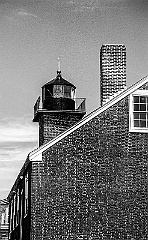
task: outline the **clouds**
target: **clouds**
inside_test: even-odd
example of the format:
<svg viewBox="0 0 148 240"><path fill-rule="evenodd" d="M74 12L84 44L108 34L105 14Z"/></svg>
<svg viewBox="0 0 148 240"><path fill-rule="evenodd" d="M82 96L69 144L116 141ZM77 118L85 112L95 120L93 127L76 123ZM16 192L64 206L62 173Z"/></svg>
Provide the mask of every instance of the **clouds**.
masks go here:
<svg viewBox="0 0 148 240"><path fill-rule="evenodd" d="M37 18L37 15L31 13L26 11L23 9L19 10L18 10L17 14L16 12L17 16L24 17L32 17Z"/></svg>
<svg viewBox="0 0 148 240"><path fill-rule="evenodd" d="M78 1L80 0L69 0L71 1L66 1L67 6L69 6L71 7L73 12L77 13L78 12L92 12L96 10L97 9L101 11L104 10L111 8L115 8L119 7L120 4L123 3L121 4L128 2L128 0L123 0L125 1L121 0L84 0Z"/></svg>
<svg viewBox="0 0 148 240"><path fill-rule="evenodd" d="M7 7L1 7L1 12L3 16L4 14L5 19L6 19L12 22L16 22L22 20L31 20L36 19L38 18L37 14L34 14L31 9L30 11L27 7L25 8L19 8L15 6L8 5Z"/></svg>
<svg viewBox="0 0 148 240"><path fill-rule="evenodd" d="M6 119L0 122L0 162L3 161L19 160L19 159L23 160L24 158L24 153L25 153L31 150L36 146L37 148L37 142L38 136L37 132L37 128L31 121L30 123L28 119L18 118L11 118L10 120Z"/></svg>
<svg viewBox="0 0 148 240"><path fill-rule="evenodd" d="M147 10L148 6L148 1L146 0L68 0L66 1L67 0L63 1L63 6L64 4L66 5L70 7L71 7L71 11L76 12L74 13L81 12L94 12L95 10L104 11L111 9L124 8L129 9L129 8L138 10L141 8Z"/></svg>
<svg viewBox="0 0 148 240"><path fill-rule="evenodd" d="M27 118L12 118L10 119L5 119L1 121L0 126L0 199L7 197L8 194L21 168L27 157L28 153L37 147L37 128L33 124L29 122Z"/></svg>
<svg viewBox="0 0 148 240"><path fill-rule="evenodd" d="M23 120L23 122L21 118L19 119L15 119L11 120L8 122L0 123L0 143L9 142L35 142L37 138L36 130L35 126L34 126L28 122Z"/></svg>

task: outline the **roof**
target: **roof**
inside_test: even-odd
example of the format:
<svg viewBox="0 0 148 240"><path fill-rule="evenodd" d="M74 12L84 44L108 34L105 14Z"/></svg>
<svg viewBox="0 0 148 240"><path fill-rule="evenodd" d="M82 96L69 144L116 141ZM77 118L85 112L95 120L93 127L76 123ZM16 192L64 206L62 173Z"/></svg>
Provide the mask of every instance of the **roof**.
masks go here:
<svg viewBox="0 0 148 240"><path fill-rule="evenodd" d="M63 78L62 79L61 72L62 71L57 71L57 77L54 79L46 83L43 87L46 85L65 85L70 86L74 88L76 88L74 85Z"/></svg>

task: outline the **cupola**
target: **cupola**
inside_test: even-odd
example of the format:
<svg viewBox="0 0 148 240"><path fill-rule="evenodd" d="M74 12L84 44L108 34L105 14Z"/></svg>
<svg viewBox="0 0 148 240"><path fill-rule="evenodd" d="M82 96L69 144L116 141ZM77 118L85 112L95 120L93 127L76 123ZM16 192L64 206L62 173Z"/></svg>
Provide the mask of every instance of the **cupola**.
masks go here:
<svg viewBox="0 0 148 240"><path fill-rule="evenodd" d="M73 84L66 80L61 76L60 63L58 68L57 75L54 79L48 82L42 86L42 95L38 97L34 107L34 115L33 122L39 122L39 146L40 146L47 142L51 140L69 128L82 119L86 112L85 109L85 98L76 98L76 88Z"/></svg>
<svg viewBox="0 0 148 240"><path fill-rule="evenodd" d="M49 110L75 110L75 93L76 87L72 84L63 78L62 79L61 72L62 71L57 71L57 75L55 79L51 80L51 81L46 83L42 88L42 98L43 108Z"/></svg>

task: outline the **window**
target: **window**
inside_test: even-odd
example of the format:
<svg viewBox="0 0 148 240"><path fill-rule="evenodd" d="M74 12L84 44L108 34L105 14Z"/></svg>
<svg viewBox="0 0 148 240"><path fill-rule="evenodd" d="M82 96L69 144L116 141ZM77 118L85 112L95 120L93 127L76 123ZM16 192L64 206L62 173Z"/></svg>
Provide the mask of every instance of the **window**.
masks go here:
<svg viewBox="0 0 148 240"><path fill-rule="evenodd" d="M10 233L13 229L13 198L10 203L10 224L9 229L10 227Z"/></svg>
<svg viewBox="0 0 148 240"><path fill-rule="evenodd" d="M16 226L16 195L15 193L13 200L13 230Z"/></svg>
<svg viewBox="0 0 148 240"><path fill-rule="evenodd" d="M16 205L17 203L16 212L17 210L16 215L16 225L20 224L19 223L19 188L17 191L17 200Z"/></svg>
<svg viewBox="0 0 148 240"><path fill-rule="evenodd" d="M61 85L54 85L53 90L53 96L54 98L58 98L63 97L64 89L65 88Z"/></svg>
<svg viewBox="0 0 148 240"><path fill-rule="evenodd" d="M28 213L28 172L25 176L25 210L24 215L25 217Z"/></svg>
<svg viewBox="0 0 148 240"><path fill-rule="evenodd" d="M148 132L148 91L146 90L141 90L137 91L133 94L130 97L130 129L131 131L142 132Z"/></svg>
<svg viewBox="0 0 148 240"><path fill-rule="evenodd" d="M64 98L71 98L71 87L69 86L64 86Z"/></svg>
<svg viewBox="0 0 148 240"><path fill-rule="evenodd" d="M1 225L5 225L5 211L3 209L3 212L1 214Z"/></svg>

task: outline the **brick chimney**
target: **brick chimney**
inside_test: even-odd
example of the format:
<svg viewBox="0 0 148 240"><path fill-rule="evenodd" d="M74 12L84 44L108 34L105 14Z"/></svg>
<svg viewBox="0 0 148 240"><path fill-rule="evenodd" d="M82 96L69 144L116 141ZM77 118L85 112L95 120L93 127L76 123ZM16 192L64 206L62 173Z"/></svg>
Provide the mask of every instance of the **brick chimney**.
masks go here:
<svg viewBox="0 0 148 240"><path fill-rule="evenodd" d="M118 92L124 90L126 87L126 47L123 45L116 45L112 44L110 45L102 45L100 52L100 82L101 102L101 106L106 102Z"/></svg>

